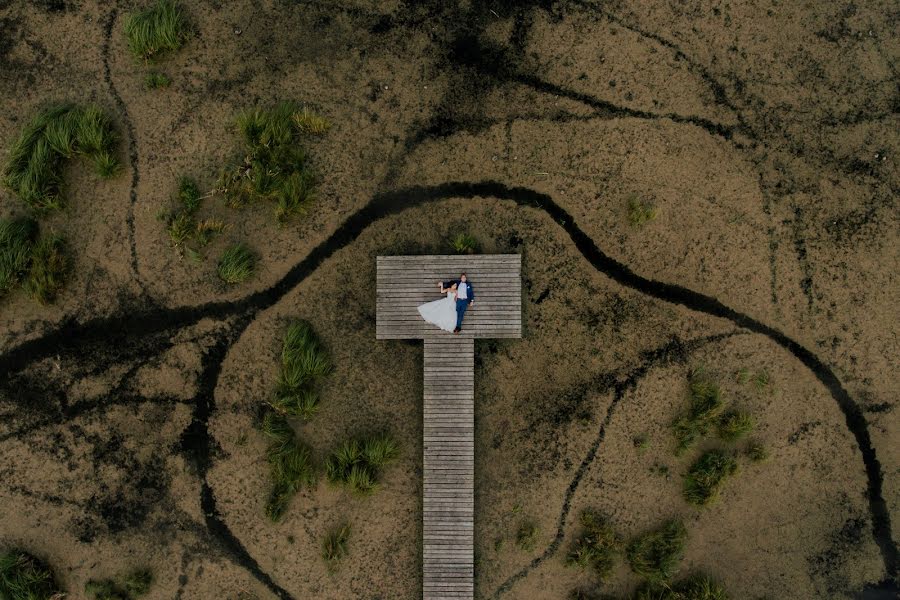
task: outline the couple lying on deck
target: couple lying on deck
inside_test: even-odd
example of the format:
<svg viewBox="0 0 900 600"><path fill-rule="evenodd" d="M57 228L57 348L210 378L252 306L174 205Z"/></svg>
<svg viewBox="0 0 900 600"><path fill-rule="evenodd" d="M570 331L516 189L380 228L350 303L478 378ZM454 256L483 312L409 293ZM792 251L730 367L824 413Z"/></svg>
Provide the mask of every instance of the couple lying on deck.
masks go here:
<svg viewBox="0 0 900 600"><path fill-rule="evenodd" d="M418 311L425 321L435 325L444 330L460 333L464 315L469 306L474 304L474 291L472 285L468 282L466 274L462 273L457 280L438 283L441 294L447 294L444 298L420 305Z"/></svg>

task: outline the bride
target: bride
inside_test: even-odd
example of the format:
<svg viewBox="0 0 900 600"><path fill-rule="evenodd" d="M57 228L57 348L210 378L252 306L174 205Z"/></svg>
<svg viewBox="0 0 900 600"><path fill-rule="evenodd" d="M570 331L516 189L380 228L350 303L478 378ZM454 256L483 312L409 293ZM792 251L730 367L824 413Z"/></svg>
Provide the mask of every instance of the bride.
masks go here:
<svg viewBox="0 0 900 600"><path fill-rule="evenodd" d="M448 288L443 288L443 282L439 282L439 289L442 294L446 293L446 297L441 299L426 303L418 306L418 311L425 321L435 325L444 330L451 332L455 329L457 323L456 296L457 285L454 283Z"/></svg>

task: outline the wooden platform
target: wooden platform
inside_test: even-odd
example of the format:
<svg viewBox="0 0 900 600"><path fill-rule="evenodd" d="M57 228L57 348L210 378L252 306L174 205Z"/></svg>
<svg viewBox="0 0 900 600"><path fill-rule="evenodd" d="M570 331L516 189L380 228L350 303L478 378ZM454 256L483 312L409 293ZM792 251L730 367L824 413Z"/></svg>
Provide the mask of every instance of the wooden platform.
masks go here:
<svg viewBox="0 0 900 600"><path fill-rule="evenodd" d="M417 310L418 305L441 298L436 283L456 279L464 271L475 292L475 302L466 312L460 336L471 338L521 338L521 255L433 255L429 256L393 256L377 258L377 300L376 339L422 339L435 335L448 335L436 327L423 321Z"/></svg>
<svg viewBox="0 0 900 600"><path fill-rule="evenodd" d="M424 467L423 507L423 600L473 599L474 594L474 338L521 338L521 257L517 255L477 255L473 256L409 256L377 258L377 339L424 339L423 463ZM440 298L436 282L455 279L465 271L475 291L475 302L465 314L462 334L448 333L424 322L417 310L418 305Z"/></svg>

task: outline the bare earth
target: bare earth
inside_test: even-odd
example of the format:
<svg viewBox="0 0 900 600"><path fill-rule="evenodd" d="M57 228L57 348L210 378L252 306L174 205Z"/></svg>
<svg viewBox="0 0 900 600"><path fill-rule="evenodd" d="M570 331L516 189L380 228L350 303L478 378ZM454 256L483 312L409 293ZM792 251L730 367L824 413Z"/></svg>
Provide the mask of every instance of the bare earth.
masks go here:
<svg viewBox="0 0 900 600"><path fill-rule="evenodd" d="M66 170L67 209L41 219L68 237L75 263L71 282L55 305L42 308L18 291L0 304L0 547L21 546L50 563L72 598L80 598L86 581L147 564L158 579L147 598L417 598L421 588L421 344L375 341L375 258L379 254L447 253L452 233L471 232L487 251L523 254L524 339L476 343L476 598L559 599L595 580L563 564L583 508L599 508L628 537L680 516L690 532L681 574L702 571L719 579L736 599L894 597L900 533L900 420L897 415L900 109L900 10L895 2L421 2L183 2L197 32L185 48L157 67L173 79L171 88L150 92L142 86L148 68L128 55L121 24L135 2L0 0L0 144L7 148L34 110L51 101L96 102L113 114L122 136L123 175L100 183L77 162ZM284 99L301 101L328 117L334 128L309 147L322 180L313 210L279 228L268 205L233 210L214 197L202 209L232 224L199 263L178 256L156 214L171 207L178 176L193 175L207 190L241 147L230 123L239 110ZM324 482L297 496L282 523L271 524L262 512L268 490L264 439L253 425L276 380L282 331L294 317L311 321L337 366L325 387L321 413L297 430L320 458L351 433L387 428L402 442L402 454L375 495L361 499ZM675 458L669 423L686 402L687 372L700 364L721 382L727 399L752 413L771 458L760 465L745 460L716 503L700 511L681 499L681 477L701 448ZM261 253L260 271L249 283L227 288L215 279L215 259L226 245L241 239ZM331 575L318 554L323 533L343 519L352 524L350 555ZM600 591L625 598L639 582L622 561ZM629 225L626 204L633 195L656 206L658 217L641 228ZM517 548L514 533L524 519L538 524L533 550ZM0 216L21 215L26 206L3 188ZM740 369L769 373L765 390L736 380Z"/></svg>

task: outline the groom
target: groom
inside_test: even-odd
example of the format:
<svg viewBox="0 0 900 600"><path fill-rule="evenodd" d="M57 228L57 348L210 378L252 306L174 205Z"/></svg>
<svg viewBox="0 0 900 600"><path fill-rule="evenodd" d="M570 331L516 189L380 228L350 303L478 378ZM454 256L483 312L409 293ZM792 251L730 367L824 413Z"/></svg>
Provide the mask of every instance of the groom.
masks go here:
<svg viewBox="0 0 900 600"><path fill-rule="evenodd" d="M462 321L467 308L474 303L474 291L472 285L468 282L466 274L462 273L457 281L445 282L444 287L449 288L455 283L457 286L457 295L456 304L457 320L454 332L458 334L461 330Z"/></svg>

